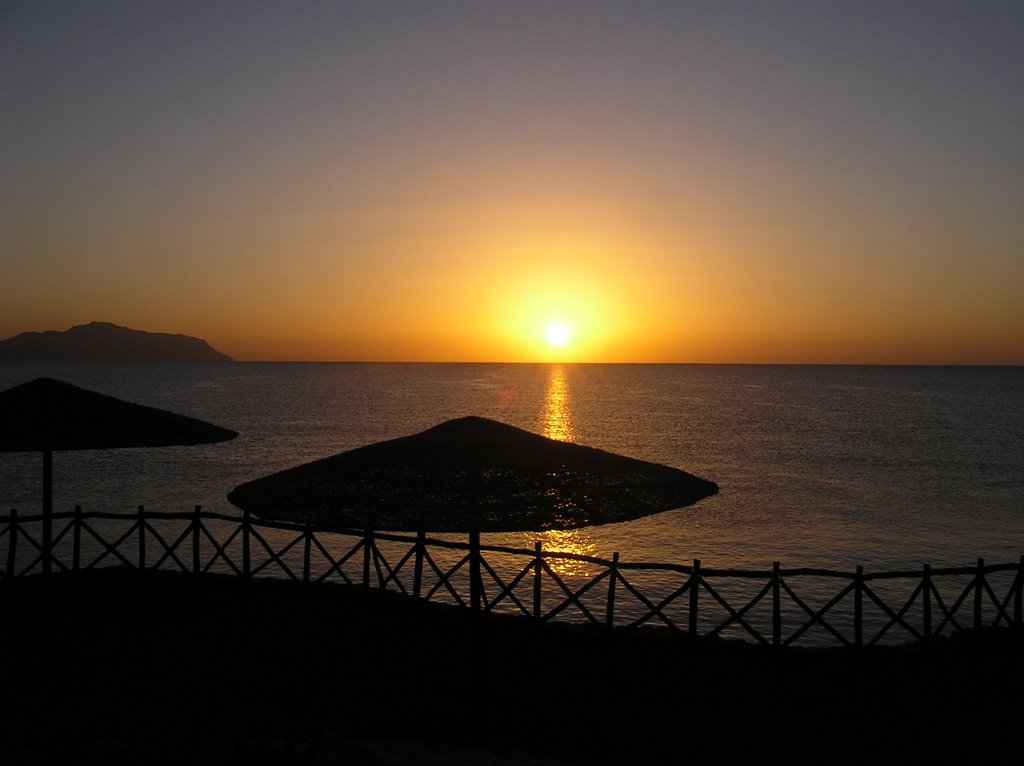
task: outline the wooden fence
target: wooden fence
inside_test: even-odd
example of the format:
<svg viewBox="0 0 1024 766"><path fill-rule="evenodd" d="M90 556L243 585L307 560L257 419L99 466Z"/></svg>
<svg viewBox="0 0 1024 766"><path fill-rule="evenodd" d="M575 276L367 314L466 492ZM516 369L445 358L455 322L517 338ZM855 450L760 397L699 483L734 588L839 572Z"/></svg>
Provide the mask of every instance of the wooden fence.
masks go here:
<svg viewBox="0 0 1024 766"><path fill-rule="evenodd" d="M913 640L924 641L968 629L1004 626L1021 629L1024 556L1016 563L987 564L980 558L974 566L868 573L858 566L855 573L810 568L784 569L776 561L770 570L710 569L700 564L629 563L576 554L543 550L539 541L532 550L481 544L477 534L466 542L366 531L325 532L301 525L205 512L198 505L192 513L152 513L140 506L135 514L76 511L44 516L21 516L15 511L0 519L0 555L7 554L0 571L0 584L28 575L119 565L143 571L156 569L190 573L229 572L242 577L278 577L303 582L334 582L395 590L418 599L459 604L470 609L519 614L537 620L569 619L608 628L659 624L679 634L740 637L777 648L805 642L858 647ZM570 575L558 572L569 564L582 569Z"/></svg>

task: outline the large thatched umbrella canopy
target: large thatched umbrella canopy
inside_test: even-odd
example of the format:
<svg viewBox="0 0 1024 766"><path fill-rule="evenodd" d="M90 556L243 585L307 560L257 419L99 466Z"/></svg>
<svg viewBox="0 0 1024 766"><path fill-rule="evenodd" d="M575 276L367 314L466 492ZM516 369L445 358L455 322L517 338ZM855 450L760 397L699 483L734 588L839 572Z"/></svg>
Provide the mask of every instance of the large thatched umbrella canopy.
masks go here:
<svg viewBox="0 0 1024 766"><path fill-rule="evenodd" d="M263 518L309 522L321 529L362 529L445 532L499 532L565 529L627 520L688 505L717 492L718 485L675 468L634 459L588 447L552 440L514 427L480 417L465 417L445 422L418 434L361 447L242 484L227 496L232 503Z"/></svg>

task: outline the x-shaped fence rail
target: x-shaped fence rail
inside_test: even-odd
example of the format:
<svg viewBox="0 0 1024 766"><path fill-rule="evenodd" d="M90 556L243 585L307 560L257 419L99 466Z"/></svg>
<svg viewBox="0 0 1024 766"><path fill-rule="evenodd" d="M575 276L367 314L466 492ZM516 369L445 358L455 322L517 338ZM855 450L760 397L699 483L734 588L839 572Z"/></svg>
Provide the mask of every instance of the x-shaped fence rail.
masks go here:
<svg viewBox="0 0 1024 766"><path fill-rule="evenodd" d="M404 535L355 530L326 532L302 525L205 512L197 506L192 513L152 513L140 506L135 514L75 511L51 516L0 516L0 551L8 554L0 569L0 582L53 571L77 571L112 565L145 570L157 569L196 574L222 572L244 577L276 577L308 583L330 582L395 590L416 599L451 603L488 612L511 613L542 621L569 619L608 628L656 624L681 634L740 637L775 647L792 645L816 632L817 642L859 647L890 641L923 641L969 628L1008 626L1021 629L1024 555L1015 563L987 564L980 558L974 566L867 573L859 566L854 573L812 568L783 569L777 561L770 570L710 569L700 564L632 563L566 552L546 551L538 541L533 550L429 538L423 533Z"/></svg>

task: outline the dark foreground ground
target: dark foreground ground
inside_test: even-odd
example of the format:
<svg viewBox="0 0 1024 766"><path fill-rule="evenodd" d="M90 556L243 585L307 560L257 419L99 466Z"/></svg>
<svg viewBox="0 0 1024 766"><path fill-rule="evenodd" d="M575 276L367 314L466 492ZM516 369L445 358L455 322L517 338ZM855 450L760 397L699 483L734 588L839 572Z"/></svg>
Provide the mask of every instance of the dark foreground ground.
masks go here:
<svg viewBox="0 0 1024 766"><path fill-rule="evenodd" d="M276 582L110 570L53 578L49 600L42 580L28 578L0 589L0 763L169 764L505 764L533 762L575 764L660 763L708 759L716 763L782 757L792 762L857 763L994 758L1017 738L1024 713L1024 638L1004 630L911 646L854 653L842 650L772 652L741 643L690 641L657 629L607 634L565 625L536 625L522 619L483 619L476 631L464 610L419 604L403 597L336 586L306 586Z"/></svg>

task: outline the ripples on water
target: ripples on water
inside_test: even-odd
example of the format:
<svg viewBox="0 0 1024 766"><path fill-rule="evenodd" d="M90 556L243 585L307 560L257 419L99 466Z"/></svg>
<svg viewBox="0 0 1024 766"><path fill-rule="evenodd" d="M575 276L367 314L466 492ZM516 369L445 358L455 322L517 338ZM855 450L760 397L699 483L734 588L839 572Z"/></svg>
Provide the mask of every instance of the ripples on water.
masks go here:
<svg viewBox="0 0 1024 766"><path fill-rule="evenodd" d="M979 556L992 561L1016 561L1024 550L1024 368L974 368L577 365L289 364L239 363L228 365L3 365L0 388L44 374L127 399L206 419L241 433L234 442L199 447L59 453L54 460L55 509L68 511L78 502L87 510L130 510L140 503L156 511L188 510L198 503L211 510L234 512L224 495L242 481L368 443L413 433L452 417L477 413L544 434L678 467L718 482L721 493L694 506L630 522L567 532L484 536L484 542L528 548L539 538L547 549L609 557L617 550L625 561L703 562L704 566L768 569L776 559L788 566L882 569L972 564ZM39 509L41 458L31 455L0 455L0 504L28 513ZM584 576L588 564L568 561L558 564L567 576Z"/></svg>

